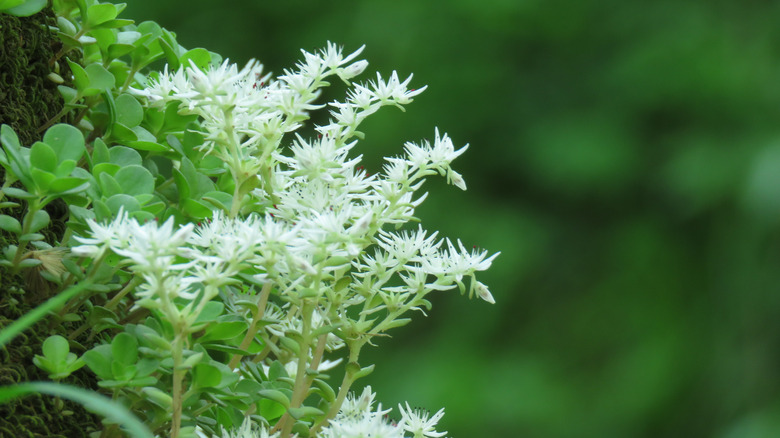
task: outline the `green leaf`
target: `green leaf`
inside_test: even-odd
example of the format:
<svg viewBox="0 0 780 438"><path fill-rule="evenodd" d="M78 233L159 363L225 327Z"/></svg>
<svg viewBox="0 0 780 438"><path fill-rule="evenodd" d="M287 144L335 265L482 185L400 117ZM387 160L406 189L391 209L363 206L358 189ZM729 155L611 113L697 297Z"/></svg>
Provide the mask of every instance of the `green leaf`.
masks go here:
<svg viewBox="0 0 780 438"><path fill-rule="evenodd" d="M86 66L85 70L89 77L89 90L97 90L88 95L94 95L114 87L115 83L115 79L113 75L101 65L97 63L93 63Z"/></svg>
<svg viewBox="0 0 780 438"><path fill-rule="evenodd" d="M143 119L143 109L140 103L132 96L128 94L120 94L115 100L117 115L117 121L130 128L132 128L140 124Z"/></svg>
<svg viewBox="0 0 780 438"><path fill-rule="evenodd" d="M66 359L69 352L69 343L64 337L57 335L51 335L42 343L42 349L43 355L54 363L65 362Z"/></svg>
<svg viewBox="0 0 780 438"><path fill-rule="evenodd" d="M209 322L213 321L223 313L225 306L221 303L217 301L210 301L204 305L203 309L196 319L195 323L205 322Z"/></svg>
<svg viewBox="0 0 780 438"><path fill-rule="evenodd" d="M13 8L20 5L26 1L27 0L0 0L0 11Z"/></svg>
<svg viewBox="0 0 780 438"><path fill-rule="evenodd" d="M48 225L50 221L50 217L48 213L44 210L37 210L34 214L31 220L30 227L30 232L36 232L42 229Z"/></svg>
<svg viewBox="0 0 780 438"><path fill-rule="evenodd" d="M129 44L115 43L109 45L107 51L107 56L111 59L115 59L132 52L132 51L136 49L135 45Z"/></svg>
<svg viewBox="0 0 780 438"><path fill-rule="evenodd" d="M316 408L308 406L304 406L299 408L290 408L288 411L290 415L297 420L305 419L309 419L320 416L324 415L324 412Z"/></svg>
<svg viewBox="0 0 780 438"><path fill-rule="evenodd" d="M125 212L132 213L141 210L141 205L133 196L121 193L110 196L105 202L106 205L110 210L113 216L119 213L120 208L124 209Z"/></svg>
<svg viewBox="0 0 780 438"><path fill-rule="evenodd" d="M107 162L103 162L96 165L93 170L93 175L99 180L101 173L106 173L112 176L118 172L121 167L116 164Z"/></svg>
<svg viewBox="0 0 780 438"><path fill-rule="evenodd" d="M129 19L113 19L102 23L100 26L102 28L118 28L126 26L134 23L134 21Z"/></svg>
<svg viewBox="0 0 780 438"><path fill-rule="evenodd" d="M43 142L50 146L56 154L59 162L70 160L78 161L86 151L83 134L75 127L68 124L57 124L48 129L44 135Z"/></svg>
<svg viewBox="0 0 780 438"><path fill-rule="evenodd" d="M205 363L199 363L194 366L193 373L193 384L198 388L208 388L217 387L220 383L222 379L222 375L219 369L212 365Z"/></svg>
<svg viewBox="0 0 780 438"><path fill-rule="evenodd" d="M110 160L108 148L104 141L100 138L96 138L93 144L92 159L92 164L93 168L98 164L107 162Z"/></svg>
<svg viewBox="0 0 780 438"><path fill-rule="evenodd" d="M169 150L167 147L156 142L146 141L142 141L139 140L135 141L131 141L127 142L128 146L129 146L137 150L141 150L155 152L165 152Z"/></svg>
<svg viewBox="0 0 780 438"><path fill-rule="evenodd" d="M39 233L26 233L28 234L24 234L19 237L20 242L27 241L37 241L42 240L46 237Z"/></svg>
<svg viewBox="0 0 780 438"><path fill-rule="evenodd" d="M1 190L8 196L20 199L29 200L35 199L36 196L24 190L17 188L11 187L7 187Z"/></svg>
<svg viewBox="0 0 780 438"><path fill-rule="evenodd" d="M202 48L195 48L186 52L180 56L179 60L181 64L187 67L191 67L193 63L198 69L206 71L211 60L211 55L206 49Z"/></svg>
<svg viewBox="0 0 780 438"><path fill-rule="evenodd" d="M172 71L178 70L181 65L179 58L176 53L175 47L172 46L169 42L164 39L160 39L159 42L161 48L167 59L169 66ZM178 47L178 44L175 45Z"/></svg>
<svg viewBox="0 0 780 438"><path fill-rule="evenodd" d="M182 206L182 212L194 218L198 219L202 219L213 216L212 210L208 206L201 202L193 199L183 199Z"/></svg>
<svg viewBox="0 0 780 438"><path fill-rule="evenodd" d="M63 98L64 102L67 104L71 104L75 102L78 98L78 94L77 90L71 87L65 86L60 84L57 88Z"/></svg>
<svg viewBox="0 0 780 438"><path fill-rule="evenodd" d="M34 182L34 183L38 190L35 190L36 194L41 195L45 195L49 190L51 184L57 177L52 173L41 170L35 167L30 169L30 173Z"/></svg>
<svg viewBox="0 0 780 438"><path fill-rule="evenodd" d="M36 142L31 148L30 155L30 164L39 169L49 172L54 172L57 166L58 162L57 154L55 152L51 147L44 143L40 142Z"/></svg>
<svg viewBox="0 0 780 438"><path fill-rule="evenodd" d="M20 222L16 219L8 215L0 214L0 229L16 234L21 234L22 228Z"/></svg>
<svg viewBox="0 0 780 438"><path fill-rule="evenodd" d="M142 388L143 393L153 402L159 406L167 410L170 410L172 405L172 397L168 394L155 387L150 386Z"/></svg>
<svg viewBox="0 0 780 438"><path fill-rule="evenodd" d="M112 373L115 380L125 383L130 380L134 378L137 372L137 367L133 364L124 364L119 362L115 360L111 364Z"/></svg>
<svg viewBox="0 0 780 438"><path fill-rule="evenodd" d="M259 411L263 417L268 420L273 420L282 416L286 412L286 408L281 404L269 399L263 399L258 402Z"/></svg>
<svg viewBox="0 0 780 438"><path fill-rule="evenodd" d="M87 190L89 187L89 182L83 178L75 177L60 177L52 181L49 188L50 192L60 195L68 195L81 192Z"/></svg>
<svg viewBox="0 0 780 438"><path fill-rule="evenodd" d="M121 404L94 392L71 386L49 382L29 382L8 386L0 387L0 404L28 395L38 393L44 393L75 401L81 404L88 410L99 414L105 417L111 422L119 424L132 438L153 438L152 432Z"/></svg>
<svg viewBox="0 0 780 438"><path fill-rule="evenodd" d="M227 321L225 322L219 322L210 324L205 330L205 334L199 338L199 342L205 342L215 340L225 340L234 338L242 334L246 331L248 324L244 321Z"/></svg>
<svg viewBox="0 0 780 438"><path fill-rule="evenodd" d="M115 19L118 13L116 6L109 3L104 3L100 4L94 4L88 7L85 23L85 27L90 28L94 28L108 21Z"/></svg>
<svg viewBox="0 0 780 438"><path fill-rule="evenodd" d="M137 136L133 130L123 125L122 123L117 122L112 125L112 128L110 137L115 140L119 142L126 143L133 142L138 140Z"/></svg>
<svg viewBox="0 0 780 438"><path fill-rule="evenodd" d="M71 174L71 173L76 167L76 161L68 159L61 162L57 167L54 172L56 176L61 177L66 177Z"/></svg>
<svg viewBox="0 0 780 438"><path fill-rule="evenodd" d="M115 336L111 343L111 351L113 359L121 364L126 365L134 364L138 358L138 344L136 339L131 335L127 333L120 333Z"/></svg>
<svg viewBox="0 0 780 438"><path fill-rule="evenodd" d="M23 260L17 265L17 267L22 269L26 269L41 265L43 261L36 259L32 258L28 258Z"/></svg>
<svg viewBox="0 0 780 438"><path fill-rule="evenodd" d="M89 368L102 380L106 380L113 379L113 374L111 370L111 345L100 345L88 351L83 356L83 358Z"/></svg>
<svg viewBox="0 0 780 438"><path fill-rule="evenodd" d="M89 31L89 36L93 37L97 40L97 44L101 52L105 55L107 52L109 45L116 43L117 38L115 32L110 29L95 29Z"/></svg>
<svg viewBox="0 0 780 438"><path fill-rule="evenodd" d="M219 191L211 191L203 194L202 200L222 210L223 212L228 213L230 210L232 203L232 198L233 198L231 194Z"/></svg>
<svg viewBox="0 0 780 438"><path fill-rule="evenodd" d="M71 71L74 77L74 84L81 94L88 88L89 84L89 76L85 69L80 65L67 59Z"/></svg>
<svg viewBox="0 0 780 438"><path fill-rule="evenodd" d="M189 199L191 195L191 190L188 181L179 169L173 167L172 172L174 181L178 190L179 201L182 202L187 199Z"/></svg>
<svg viewBox="0 0 780 438"><path fill-rule="evenodd" d="M112 176L105 172L100 173L98 180L99 184L104 196L109 197L118 194L122 194L122 188L115 180Z"/></svg>
<svg viewBox="0 0 780 438"><path fill-rule="evenodd" d="M114 146L109 150L110 162L121 166L138 165L142 165L142 158L138 152L130 148L123 146Z"/></svg>
<svg viewBox="0 0 780 438"><path fill-rule="evenodd" d="M265 389L260 391L259 390L259 395L264 398L271 400L278 403L282 405L286 408L289 408L290 402L289 398L281 391L272 389Z"/></svg>
<svg viewBox="0 0 780 438"><path fill-rule="evenodd" d="M47 0L27 0L18 6L12 7L8 9L0 7L0 12L20 17L27 17L37 13L41 11L47 4Z"/></svg>
<svg viewBox="0 0 780 438"><path fill-rule="evenodd" d="M148 170L142 166L138 165L130 165L119 169L114 176L115 181L122 187L123 193L131 195L150 194L154 192L154 178Z"/></svg>
<svg viewBox="0 0 780 438"><path fill-rule="evenodd" d="M316 387L318 391L317 391L323 399L330 403L334 401L336 397L336 393L324 380L320 379L314 379L313 383Z"/></svg>

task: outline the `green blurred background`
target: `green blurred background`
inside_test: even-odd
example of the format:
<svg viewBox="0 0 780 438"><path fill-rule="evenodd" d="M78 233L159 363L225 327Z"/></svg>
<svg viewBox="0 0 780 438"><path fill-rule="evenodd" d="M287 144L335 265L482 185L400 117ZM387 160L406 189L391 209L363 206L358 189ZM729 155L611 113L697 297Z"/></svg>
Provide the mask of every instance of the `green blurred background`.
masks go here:
<svg viewBox="0 0 780 438"><path fill-rule="evenodd" d="M432 410L447 408L441 424L454 437L780 437L780 126L780 3L764 1L482 0L271 1L257 0L131 0L124 15L139 21L154 20L176 33L185 48L205 47L241 64L255 56L277 75L300 59L299 49L316 50L329 40L344 45L347 53L364 44L370 71L414 73L413 87L430 86L404 113L391 108L367 120L359 148L370 171L379 171L380 157L400 153L403 142L432 137L435 125L449 133L457 145L472 144L455 166L465 177L470 189L464 193L435 179L425 184L431 195L418 211L426 228L502 254L481 280L491 286L496 306L446 293L436 295L430 318L420 318L365 353L365 363L378 363L376 371L361 383L372 385L385 407L403 401ZM328 100L344 94L337 86Z"/></svg>

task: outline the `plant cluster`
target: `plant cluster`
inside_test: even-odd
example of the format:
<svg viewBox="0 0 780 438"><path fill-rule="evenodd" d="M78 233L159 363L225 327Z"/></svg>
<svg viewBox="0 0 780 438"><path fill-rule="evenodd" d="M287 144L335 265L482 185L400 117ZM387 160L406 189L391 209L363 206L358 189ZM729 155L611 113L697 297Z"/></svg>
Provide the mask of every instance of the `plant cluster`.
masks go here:
<svg viewBox="0 0 780 438"><path fill-rule="evenodd" d="M361 350L394 328L407 324L413 311L429 311L428 293L455 289L493 304L492 294L475 276L490 266L495 256L425 231L413 214L426 195L419 192L426 177L438 174L465 191L465 181L450 165L467 147L456 149L450 137L436 131L432 141L405 144L404 155L388 158L380 174L368 174L352 151L363 137L360 123L386 105L402 109L426 88L410 89L411 76L402 81L396 72L364 82L353 82L367 67L358 50L346 56L334 43L304 57L295 67L274 78L255 60L241 68L204 49L183 49L172 34L151 21L138 24L117 17L125 6L89 0L55 0L56 32L63 45L50 64L66 58L71 74L50 73L66 103L62 111L40 128L43 138L31 145L23 145L9 125L0 128L0 164L5 170L0 208L24 208L23 215L0 214L0 226L10 237L0 261L8 276L24 273L50 285L56 295L29 319L4 330L3 343L48 310L51 335L32 361L57 383L85 365L96 377L98 387L114 401L100 408L109 418L100 437L120 432L160 436L439 437L445 434L434 429L444 410L432 415L400 405L400 421L392 423L368 387L358 398L349 392L354 382L374 369L360 361ZM96 405L97 396L63 385L33 384L1 389L0 401L29 392L46 392ZM55 201L67 203L69 215L62 238L47 240L45 231L52 221L45 207ZM343 99L323 104L316 100L335 78L348 86ZM302 130L312 111L328 111L329 121L307 133ZM343 367L343 381L334 383L328 374Z"/></svg>

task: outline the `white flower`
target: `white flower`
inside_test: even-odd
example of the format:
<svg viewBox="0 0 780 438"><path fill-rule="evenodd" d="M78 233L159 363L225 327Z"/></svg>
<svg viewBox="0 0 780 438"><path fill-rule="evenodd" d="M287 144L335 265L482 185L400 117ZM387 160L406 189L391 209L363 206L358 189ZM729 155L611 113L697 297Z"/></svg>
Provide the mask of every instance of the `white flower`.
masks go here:
<svg viewBox="0 0 780 438"><path fill-rule="evenodd" d="M434 144L430 154L430 158L432 162L436 164L449 165L453 160L465 152L469 146L468 144L457 150L455 149L452 141L446 133L441 137L439 133L438 128L435 128L435 135Z"/></svg>
<svg viewBox="0 0 780 438"><path fill-rule="evenodd" d="M399 80L397 72L393 71L390 78L386 81L383 80L381 74L377 73L377 81L368 83L372 89L373 97L384 104L393 104L403 110L402 105L410 104L413 100L412 98L423 92L428 87L426 86L416 89L408 90L407 86L413 77L412 73L403 83Z"/></svg>
<svg viewBox="0 0 780 438"><path fill-rule="evenodd" d="M428 413L417 409L411 409L407 401L406 406L406 411L399 403L399 408L402 418L398 425L398 427L412 433L414 438L421 438L425 437L438 438L445 436L447 432L436 432L435 427L444 414L444 408L441 409L429 419Z"/></svg>
<svg viewBox="0 0 780 438"><path fill-rule="evenodd" d="M72 252L77 255L90 257L94 259L100 257L107 250L112 247L120 247L125 245L130 237L131 231L127 225L128 217L123 208L121 208L116 218L104 225L98 223L90 218L87 221L92 237L86 237L74 236L76 240L83 244L72 248Z"/></svg>
<svg viewBox="0 0 780 438"><path fill-rule="evenodd" d="M134 219L124 222L131 236L126 242L122 242L112 247L114 252L131 260L133 269L137 271L148 272L160 272L167 269L180 269L185 266L173 266L175 257L183 252L183 245L194 228L194 224L188 224L181 226L177 231L173 230L173 219L172 215L162 226L158 226L157 222L151 222L141 225Z"/></svg>
<svg viewBox="0 0 780 438"><path fill-rule="evenodd" d="M386 251L393 257L404 262L411 260L418 260L434 253L441 243L435 241L438 231L426 237L427 232L419 225L417 231L413 233L406 231L398 233L388 232L381 229L378 243L379 246Z"/></svg>

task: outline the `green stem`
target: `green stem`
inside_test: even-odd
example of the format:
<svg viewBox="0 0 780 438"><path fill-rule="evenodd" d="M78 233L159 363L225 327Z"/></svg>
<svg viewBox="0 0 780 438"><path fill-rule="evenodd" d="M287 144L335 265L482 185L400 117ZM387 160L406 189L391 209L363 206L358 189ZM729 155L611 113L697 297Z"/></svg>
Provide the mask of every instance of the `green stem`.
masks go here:
<svg viewBox="0 0 780 438"><path fill-rule="evenodd" d="M113 310L119 302L124 297L137 286L141 283L141 279L139 277L135 277L130 281L128 282L126 286L113 297L105 306L108 310Z"/></svg>
<svg viewBox="0 0 780 438"><path fill-rule="evenodd" d="M184 335L179 324L175 324L177 333L172 344L173 372L172 405L173 412L172 415L172 422L170 432L170 438L178 438L181 428L182 406L182 387L185 371L182 366L183 362Z"/></svg>
<svg viewBox="0 0 780 438"><path fill-rule="evenodd" d="M257 306L252 317L252 321L239 347L242 350L247 350L255 336L257 332L257 324L263 317L271 289L271 283L267 281L264 285L258 297ZM243 356L237 353L230 358L229 366L231 369L235 369Z"/></svg>
<svg viewBox="0 0 780 438"><path fill-rule="evenodd" d="M337 415L352 385L356 380L356 375L360 370L357 360L361 349L363 345L363 341L356 341L356 344L350 346L350 350L349 361L346 368L343 380L336 398L331 405L327 415L312 427L309 434L314 437L318 430L328 423L328 421Z"/></svg>
<svg viewBox="0 0 780 438"><path fill-rule="evenodd" d="M312 315L315 307L315 303L308 299L304 299L302 309L302 327L301 334L302 338L299 350L295 383L290 403L290 409L294 409L300 407L306 395L308 388L306 388L306 372L311 340L311 327ZM292 430L295 421L289 414L289 410L284 415L276 427L282 426L281 438L288 438Z"/></svg>

